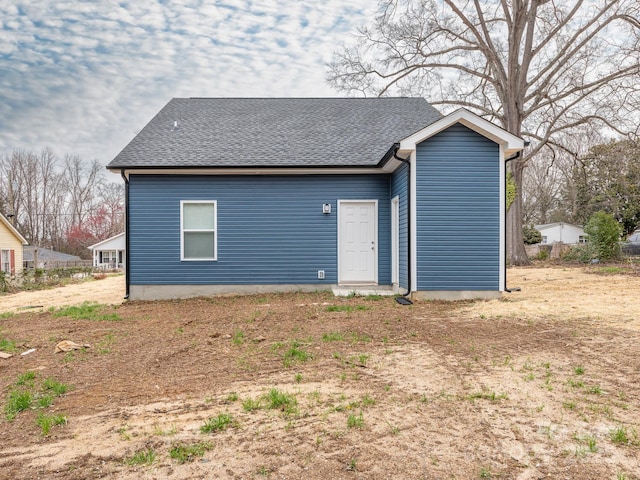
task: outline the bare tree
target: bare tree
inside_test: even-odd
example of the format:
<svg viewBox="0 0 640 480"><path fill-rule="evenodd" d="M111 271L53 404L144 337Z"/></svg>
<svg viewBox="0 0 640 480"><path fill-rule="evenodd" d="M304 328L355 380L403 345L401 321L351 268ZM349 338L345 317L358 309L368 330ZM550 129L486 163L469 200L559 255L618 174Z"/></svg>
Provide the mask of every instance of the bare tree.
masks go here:
<svg viewBox="0 0 640 480"><path fill-rule="evenodd" d="M122 232L124 228L124 194L122 185L103 182L103 167L96 160L88 164L76 156L67 156L61 165L51 148L43 148L39 154L17 150L0 156L0 211L6 215L11 215L15 225L32 245L51 247L57 250L87 255L86 246L97 241Z"/></svg>
<svg viewBox="0 0 640 480"><path fill-rule="evenodd" d="M507 216L509 259L513 265L529 263L524 248L522 231L523 207L522 196L523 172L528 159L549 146L564 147L556 139L579 128L606 128L621 133L638 132L638 110L640 91L637 79L640 74L640 3L636 0L615 0L562 2L549 0L381 0L380 12L371 27L360 30L354 46L346 47L329 66L328 82L335 88L352 93L383 95L394 93L425 96L432 104L450 108L461 105L501 125L510 132L534 142L525 155L509 164L518 190Z"/></svg>
<svg viewBox="0 0 640 480"><path fill-rule="evenodd" d="M70 197L71 221L73 225L80 225L86 220L87 216L91 211L96 193L96 188L100 181L103 168L97 160L93 160L88 166L78 155L72 156L66 155L64 161L64 173L67 183L67 189Z"/></svg>

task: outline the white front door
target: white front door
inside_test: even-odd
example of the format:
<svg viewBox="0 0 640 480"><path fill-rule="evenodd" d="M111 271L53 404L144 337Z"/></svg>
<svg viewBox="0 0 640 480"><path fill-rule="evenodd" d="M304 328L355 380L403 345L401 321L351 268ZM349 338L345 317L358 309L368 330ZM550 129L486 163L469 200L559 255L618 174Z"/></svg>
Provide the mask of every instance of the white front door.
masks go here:
<svg viewBox="0 0 640 480"><path fill-rule="evenodd" d="M339 222L338 241L339 283L364 284L377 284L377 201L368 200L364 201L345 200L338 202L339 207L338 212Z"/></svg>

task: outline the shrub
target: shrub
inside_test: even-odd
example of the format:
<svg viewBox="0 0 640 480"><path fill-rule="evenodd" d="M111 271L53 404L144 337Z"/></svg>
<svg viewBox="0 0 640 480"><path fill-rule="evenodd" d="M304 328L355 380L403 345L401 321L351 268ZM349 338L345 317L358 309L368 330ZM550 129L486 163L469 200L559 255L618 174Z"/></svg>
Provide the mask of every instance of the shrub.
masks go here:
<svg viewBox="0 0 640 480"><path fill-rule="evenodd" d="M523 228L524 243L528 245L537 244L542 242L542 234L531 225L528 226L524 225Z"/></svg>
<svg viewBox="0 0 640 480"><path fill-rule="evenodd" d="M564 261L571 262L575 262L588 263L597 255L594 250L591 244L582 244L571 247L560 254L560 258Z"/></svg>
<svg viewBox="0 0 640 480"><path fill-rule="evenodd" d="M620 250L619 241L621 234L621 227L617 221L609 214L600 210L592 215L585 226L584 230L588 237L589 242L594 252L600 260L608 260L620 257Z"/></svg>

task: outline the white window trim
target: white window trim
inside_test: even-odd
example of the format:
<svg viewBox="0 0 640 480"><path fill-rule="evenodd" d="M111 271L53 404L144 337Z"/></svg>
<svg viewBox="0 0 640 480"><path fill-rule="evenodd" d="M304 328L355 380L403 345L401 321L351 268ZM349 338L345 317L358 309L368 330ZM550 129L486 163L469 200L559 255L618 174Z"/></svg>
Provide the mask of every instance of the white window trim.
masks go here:
<svg viewBox="0 0 640 480"><path fill-rule="evenodd" d="M217 200L180 200L180 251L181 261L217 261L217 249L218 245L217 236L218 231L217 226ZM184 217L183 213L185 204L198 204L196 203L207 204L212 204L214 208L214 225L213 229L214 239L214 256L210 258L185 258L184 253L184 236L185 230L183 225ZM211 229L203 229L197 230L186 230L189 232L211 232Z"/></svg>

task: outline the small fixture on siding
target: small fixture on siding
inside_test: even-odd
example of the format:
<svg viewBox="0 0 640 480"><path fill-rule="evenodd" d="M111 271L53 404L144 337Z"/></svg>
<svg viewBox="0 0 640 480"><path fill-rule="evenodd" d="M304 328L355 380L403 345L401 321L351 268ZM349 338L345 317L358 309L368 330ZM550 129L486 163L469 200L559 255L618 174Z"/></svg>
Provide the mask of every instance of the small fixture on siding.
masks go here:
<svg viewBox="0 0 640 480"><path fill-rule="evenodd" d="M330 214L331 212L331 204L327 203L326 202L323 206L322 210L323 214Z"/></svg>
<svg viewBox="0 0 640 480"><path fill-rule="evenodd" d="M325 271L323 270L318 270L318 279L325 279Z"/></svg>

